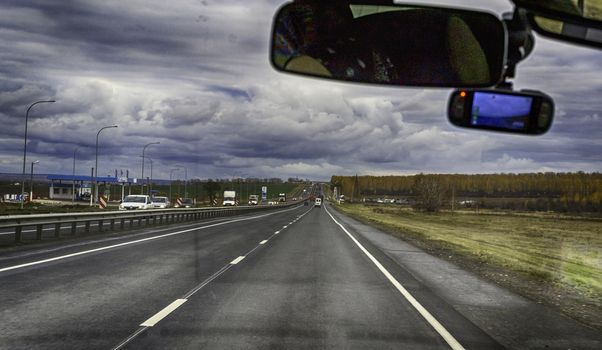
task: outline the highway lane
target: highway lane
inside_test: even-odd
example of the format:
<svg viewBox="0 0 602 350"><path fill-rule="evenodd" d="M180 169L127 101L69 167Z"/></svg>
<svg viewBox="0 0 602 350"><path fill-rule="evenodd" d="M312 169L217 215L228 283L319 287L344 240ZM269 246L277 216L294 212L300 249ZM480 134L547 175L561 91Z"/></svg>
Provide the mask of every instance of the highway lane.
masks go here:
<svg viewBox="0 0 602 350"><path fill-rule="evenodd" d="M249 254L215 278L175 298L166 300L161 308L141 321L117 348L131 349L201 348L214 349L251 348L255 349L272 348L326 349L351 348L432 349L469 348L492 349L501 348L495 341L439 299L423 290L418 282L389 260L381 265L382 271L370 257L373 249L367 242L357 244L327 213L326 209L315 208L281 233L263 242L263 247ZM422 298L440 319L442 329L450 325L455 331L451 341L444 339L431 322L422 315L394 285L390 279L407 284L413 292L425 292ZM386 256L376 253L377 260L387 260ZM389 279L383 271L391 274Z"/></svg>
<svg viewBox="0 0 602 350"><path fill-rule="evenodd" d="M113 347L129 334L134 327L169 300L174 298L210 276L232 260L254 248L263 240L301 215L309 208L301 206L276 212L258 213L242 217L225 218L216 222L200 222L195 226L187 223L147 234L156 228L144 229L130 237L121 237L119 241L94 241L88 245L71 245L64 250L42 249L38 255L29 250L22 255L11 253L11 257L2 259L0 270L0 348L20 349L79 348L107 349ZM27 266L22 266L54 258L60 259Z"/></svg>
<svg viewBox="0 0 602 350"><path fill-rule="evenodd" d="M324 210L300 206L283 211L181 225L148 233L143 230L132 237L120 237L118 241L101 241L67 247L64 251L46 250L36 254L14 254L0 263L0 348L22 349L75 348L109 349L123 344L125 348L185 348L189 347L224 348L238 347L247 348L281 347L294 348L397 348L403 345L423 349L450 349L450 343L399 291L375 264ZM474 348L497 348L494 341L447 305L420 288L420 284L364 242L395 280L401 281L412 293L421 294L420 300L463 347Z"/></svg>

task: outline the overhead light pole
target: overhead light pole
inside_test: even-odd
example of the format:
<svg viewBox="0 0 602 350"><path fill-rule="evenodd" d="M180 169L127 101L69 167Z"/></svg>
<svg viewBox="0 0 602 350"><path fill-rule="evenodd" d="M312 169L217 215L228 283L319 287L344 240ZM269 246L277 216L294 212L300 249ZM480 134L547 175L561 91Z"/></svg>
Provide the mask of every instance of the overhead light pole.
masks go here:
<svg viewBox="0 0 602 350"><path fill-rule="evenodd" d="M30 196L29 198L30 202L33 201L33 172L34 164L38 164L39 162L39 160L35 160L37 161L31 162L30 185Z"/></svg>
<svg viewBox="0 0 602 350"><path fill-rule="evenodd" d="M169 198L170 202L172 198L172 181L173 173L174 171L178 171L181 169L179 168L175 168L170 170L170 176L169 193Z"/></svg>
<svg viewBox="0 0 602 350"><path fill-rule="evenodd" d="M76 157L76 153L79 148L80 147L75 147L73 153L73 158L72 181L72 203L76 202L75 201L75 175Z"/></svg>
<svg viewBox="0 0 602 350"><path fill-rule="evenodd" d="M184 198L187 198L187 168L185 166L179 165L175 165L178 167L180 167L184 169L185 170L185 174L184 191Z"/></svg>
<svg viewBox="0 0 602 350"><path fill-rule="evenodd" d="M23 209L24 203L24 197L23 195L25 191L26 167L27 142L28 122L28 115L32 107L38 104L45 103L54 103L56 100L41 100L33 103L29 106L26 112L25 121L24 145L23 159L22 178L20 209Z"/></svg>
<svg viewBox="0 0 602 350"><path fill-rule="evenodd" d="M149 158L150 162L150 180L148 186L148 195L151 195L152 186L153 176L153 162L152 158Z"/></svg>
<svg viewBox="0 0 602 350"><path fill-rule="evenodd" d="M98 184L97 180L98 166L98 154L99 136L102 131L106 129L112 128L116 128L119 126L115 125L110 125L112 126L107 126L103 127L97 132L96 139L96 152L94 174L94 188L93 197L91 196L90 202L90 206L91 206L97 201L98 193Z"/></svg>
<svg viewBox="0 0 602 350"><path fill-rule="evenodd" d="M243 187L241 180L247 176L249 175L245 173L243 175L241 172L240 176L239 183L240 196L239 194L240 201L239 199L239 205L242 205L243 201L242 191ZM245 181L246 183L246 180ZM247 194L248 196L248 193Z"/></svg>
<svg viewBox="0 0 602 350"><path fill-rule="evenodd" d="M160 144L160 142L152 142L145 145L144 145L142 153L142 170L141 175L142 179L141 184L141 189L140 194L144 194L143 192L144 186L145 177L144 179L145 158L145 151L148 146L156 144Z"/></svg>

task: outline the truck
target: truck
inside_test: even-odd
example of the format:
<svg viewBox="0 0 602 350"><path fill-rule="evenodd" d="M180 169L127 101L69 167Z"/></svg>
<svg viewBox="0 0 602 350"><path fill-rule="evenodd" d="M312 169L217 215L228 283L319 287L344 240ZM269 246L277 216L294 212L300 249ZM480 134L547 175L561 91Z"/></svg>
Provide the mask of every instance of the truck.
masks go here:
<svg viewBox="0 0 602 350"><path fill-rule="evenodd" d="M258 195L250 195L249 198L248 204L251 205L258 205Z"/></svg>
<svg viewBox="0 0 602 350"><path fill-rule="evenodd" d="M223 201L222 205L225 206L235 206L236 204L236 192L234 191L224 191L223 197Z"/></svg>
<svg viewBox="0 0 602 350"><path fill-rule="evenodd" d="M284 193L280 193L279 196L278 201L281 202L286 202L286 194Z"/></svg>

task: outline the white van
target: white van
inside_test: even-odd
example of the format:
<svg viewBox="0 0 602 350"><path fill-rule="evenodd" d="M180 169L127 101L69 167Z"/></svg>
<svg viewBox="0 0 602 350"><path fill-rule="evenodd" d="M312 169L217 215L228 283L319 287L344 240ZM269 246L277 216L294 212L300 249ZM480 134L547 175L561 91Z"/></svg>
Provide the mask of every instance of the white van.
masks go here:
<svg viewBox="0 0 602 350"><path fill-rule="evenodd" d="M322 199L320 198L316 198L315 201L314 206L317 207L321 207L322 203Z"/></svg>
<svg viewBox="0 0 602 350"><path fill-rule="evenodd" d="M119 210L127 210L144 209L148 209L152 208L152 202L150 196L146 195L130 195L126 196L119 206Z"/></svg>
<svg viewBox="0 0 602 350"><path fill-rule="evenodd" d="M155 208L160 208L162 209L167 208L170 206L170 202L168 198L163 196L157 196L152 198L152 207Z"/></svg>

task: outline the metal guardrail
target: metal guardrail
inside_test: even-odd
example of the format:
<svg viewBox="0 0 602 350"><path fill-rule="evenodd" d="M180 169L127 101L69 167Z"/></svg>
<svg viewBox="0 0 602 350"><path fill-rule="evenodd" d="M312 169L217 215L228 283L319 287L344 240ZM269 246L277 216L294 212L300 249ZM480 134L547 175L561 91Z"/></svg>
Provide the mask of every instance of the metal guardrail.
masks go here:
<svg viewBox="0 0 602 350"><path fill-rule="evenodd" d="M164 224L198 220L207 218L229 216L260 211L290 207L300 203L296 202L283 205L265 206L210 207L198 208L156 209L120 211L88 212L48 214L20 215L0 216L0 229L14 229L14 243L22 242L23 227L36 227L36 240L42 240L42 234L45 226L54 225L54 238L60 237L61 230L70 224L70 232L73 236L77 234L77 223L84 223L84 231L89 233L91 223L97 223L97 231L102 232L107 225L109 231L113 231L118 224L120 230L125 229L128 222L128 228L133 227L136 220L139 227L143 222L147 225Z"/></svg>

